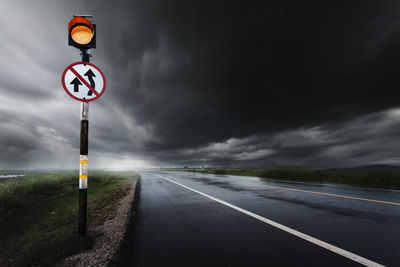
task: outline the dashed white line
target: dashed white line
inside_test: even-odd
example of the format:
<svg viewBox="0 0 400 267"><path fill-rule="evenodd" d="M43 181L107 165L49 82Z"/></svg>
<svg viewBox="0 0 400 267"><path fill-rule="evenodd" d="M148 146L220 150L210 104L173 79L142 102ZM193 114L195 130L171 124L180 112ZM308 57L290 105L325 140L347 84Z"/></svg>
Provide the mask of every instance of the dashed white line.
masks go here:
<svg viewBox="0 0 400 267"><path fill-rule="evenodd" d="M340 255L354 261L366 266L384 266L358 255L335 246L305 234L273 221L229 203L201 192L177 182L163 176L157 174L153 174L159 177L175 184L196 193L208 198L233 209L277 228L300 238L307 241Z"/></svg>

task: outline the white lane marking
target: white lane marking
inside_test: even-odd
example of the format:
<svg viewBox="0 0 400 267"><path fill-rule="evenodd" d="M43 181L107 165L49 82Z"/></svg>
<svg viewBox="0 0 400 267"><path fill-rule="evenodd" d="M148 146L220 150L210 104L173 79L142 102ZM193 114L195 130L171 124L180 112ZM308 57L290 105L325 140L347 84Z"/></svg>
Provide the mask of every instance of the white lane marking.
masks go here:
<svg viewBox="0 0 400 267"><path fill-rule="evenodd" d="M366 266L384 266L382 265L350 252L330 244L310 236L290 228L278 223L256 214L224 201L201 192L184 185L162 176L155 173L154 175L171 182L191 191L213 200L233 209L277 228L291 234L310 242L335 253L359 263Z"/></svg>

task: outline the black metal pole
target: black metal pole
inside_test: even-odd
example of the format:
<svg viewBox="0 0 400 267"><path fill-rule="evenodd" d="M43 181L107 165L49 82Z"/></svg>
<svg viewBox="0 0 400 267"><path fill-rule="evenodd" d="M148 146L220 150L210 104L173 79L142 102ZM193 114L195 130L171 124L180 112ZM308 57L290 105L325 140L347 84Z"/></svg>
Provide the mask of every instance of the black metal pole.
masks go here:
<svg viewBox="0 0 400 267"><path fill-rule="evenodd" d="M88 140L89 120L88 122L89 114L89 102L81 102L80 129L80 160L79 183L79 214L78 235L85 235L87 230L87 191L88 169ZM82 62L89 62L90 55L87 50L81 50L82 54Z"/></svg>

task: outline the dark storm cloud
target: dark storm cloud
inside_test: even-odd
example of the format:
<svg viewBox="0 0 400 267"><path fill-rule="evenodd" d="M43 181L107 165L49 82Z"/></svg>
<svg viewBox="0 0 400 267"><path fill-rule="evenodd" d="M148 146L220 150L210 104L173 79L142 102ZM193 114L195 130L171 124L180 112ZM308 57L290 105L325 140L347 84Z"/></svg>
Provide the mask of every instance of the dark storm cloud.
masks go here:
<svg viewBox="0 0 400 267"><path fill-rule="evenodd" d="M151 1L24 1L4 1L0 13L0 50L3 58L0 65L1 117L0 142L3 152L0 156L1 169L16 166L48 167L46 162L59 167L74 166L79 142L77 133L79 105L65 95L60 84L60 76L66 66L79 59L78 51L66 45L66 25L72 13L92 13L98 28L97 47L93 52L92 60L107 76L107 92L90 108L90 152L100 167L107 165L118 166L117 162L124 162L123 167L146 165L176 165L193 164L257 166L288 164L302 164L316 166L338 166L367 164L377 162L397 162L400 156L391 149L399 130L397 111L398 87L397 67L400 57L399 17L400 5L394 1L250 1Z"/></svg>
<svg viewBox="0 0 400 267"><path fill-rule="evenodd" d="M352 120L334 125L327 124L311 128L301 128L282 131L271 134L250 136L242 139L230 138L222 142L209 144L203 147L179 150L173 153L179 155L178 162L189 165L199 162L210 165L251 167L285 165L303 165L315 167L350 166L357 166L371 164L399 164L400 160L395 149L400 143L397 137L400 132L400 109L396 109L368 115Z"/></svg>
<svg viewBox="0 0 400 267"><path fill-rule="evenodd" d="M224 142L233 138L242 139L251 136L267 136L293 129L335 125L371 113L397 106L397 86L395 69L399 58L397 50L400 40L395 33L400 24L396 14L399 7L395 2L334 2L306 3L297 1L273 3L264 1L247 3L220 1L216 3L174 1L170 2L154 1L145 4L133 3L123 10L123 14L129 13L119 34L120 42L112 44L110 59L116 56L123 68L114 77L120 91L114 98L126 113L132 114L137 124L146 126L151 139L145 143L144 150L160 159L173 162L191 161L185 154L179 155L179 151ZM303 149L290 147L276 156L280 161L302 162L314 155L313 160L317 160L320 151L324 149L316 144ZM241 147L233 156L210 149L203 155L203 159L218 158L221 163L235 162L241 159L256 160ZM258 151L259 155L272 155L276 148ZM263 144L263 139L253 141Z"/></svg>
<svg viewBox="0 0 400 267"><path fill-rule="evenodd" d="M302 3L273 4L264 2L238 3L220 1L216 3L159 2L145 8L132 4L132 34L126 36L121 45L132 65L127 65L123 84L126 88L116 98L134 116L138 123L151 125L157 141L148 144L151 149L172 149L195 146L213 141L221 141L229 137L241 137L303 126L313 126L332 121L341 121L395 106L397 97L395 68L398 57L395 49L385 50L399 45L399 38L390 33L399 19L392 16L381 18L392 13L393 4L386 3L379 5L375 2L342 3L334 2L309 5Z"/></svg>

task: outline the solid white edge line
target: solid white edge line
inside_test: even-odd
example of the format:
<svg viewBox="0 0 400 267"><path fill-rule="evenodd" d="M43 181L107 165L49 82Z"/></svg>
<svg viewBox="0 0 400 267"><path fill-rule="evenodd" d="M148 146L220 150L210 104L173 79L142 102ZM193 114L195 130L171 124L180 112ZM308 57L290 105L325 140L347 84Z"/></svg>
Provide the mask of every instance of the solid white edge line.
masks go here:
<svg viewBox="0 0 400 267"><path fill-rule="evenodd" d="M275 227L279 229L303 239L335 253L359 263L366 266L385 266L375 262L335 246L305 234L273 221L261 216L251 212L229 203L196 190L172 180L157 174L153 174L155 175L189 190L208 198L220 203L226 206L236 210L256 219Z"/></svg>

